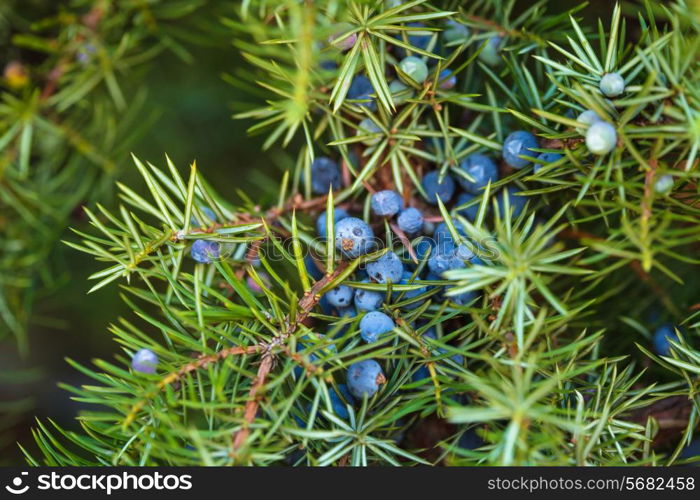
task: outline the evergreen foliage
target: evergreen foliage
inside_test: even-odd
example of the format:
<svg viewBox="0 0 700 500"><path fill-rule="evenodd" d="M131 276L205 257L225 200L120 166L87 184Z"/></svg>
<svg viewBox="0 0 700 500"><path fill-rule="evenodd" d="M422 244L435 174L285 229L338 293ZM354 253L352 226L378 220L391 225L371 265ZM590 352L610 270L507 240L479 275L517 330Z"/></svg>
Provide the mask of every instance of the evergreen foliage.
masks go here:
<svg viewBox="0 0 700 500"><path fill-rule="evenodd" d="M75 399L95 406L80 417L80 433L43 420L34 433L40 452L25 454L34 465L271 465L666 465L680 462L679 453L697 434L700 405L700 317L697 252L700 230L698 171L700 140L700 22L694 1L624 3L594 26L579 21L586 4L558 13L545 2L498 0L427 2L246 0L223 22L248 64L225 78L234 85L261 96L259 104L236 115L251 122L250 133L266 135L265 149L283 147L290 167L280 177L274 203L225 196L207 182L194 162L184 176L167 156L161 166L133 158L149 196L120 183L117 207L97 203L86 211L93 228L66 243L99 262L91 292L119 284L134 316L116 319L109 329L120 349L112 360L97 360L93 368L69 361L95 384L67 388ZM90 81L85 70L42 102L41 93L30 99L87 122L80 130L125 148L117 127L108 135L91 97L126 116L139 116L102 64ZM0 143L18 148L6 170L1 192L16 179L49 179L52 189L65 190L57 180L93 185L104 166L98 160L94 177L74 174L82 163L63 161L57 177L57 155L29 156L34 126L47 138L57 125L34 114L34 119L7 126ZM359 335L364 310L333 309L323 295L341 285L382 294L381 310L395 325L369 344ZM471 154L484 154L499 162L499 175L459 204L445 194L426 193L422 177L432 170L459 183L476 181L459 166ZM423 231L407 235L396 219L372 214L372 194L389 189L400 193L405 206L421 210ZM378 244L352 248L335 230L356 223L334 215L337 208L370 224ZM364 268L391 251L400 257L405 271L400 282L368 280ZM374 359L382 370L372 372L378 391L366 398L345 378L350 365ZM508 166L501 158L506 137L520 129L536 135L539 147L523 149ZM340 180L324 181L328 194L316 194L313 164L324 156L339 164ZM587 131L603 121L615 130L611 151L592 154ZM665 354L653 353L652 332L667 322L677 327ZM624 78L624 91L612 98L601 93L601 79L612 72ZM430 256L442 251L449 257L446 272L428 274ZM157 369L130 369L133 354L141 350ZM208 241L206 258L191 258L192 244ZM325 210L325 239L316 233L317 217ZM410 56L426 64L425 80L421 68L400 63ZM597 113L597 122L576 120L587 109ZM64 142L65 154L92 157ZM184 16L200 2L181 1ZM459 446L475 432L478 446ZM19 99L8 93L3 114ZM87 88L71 100L66 89ZM75 203L54 197L61 209ZM456 85L441 85L452 74Z"/></svg>

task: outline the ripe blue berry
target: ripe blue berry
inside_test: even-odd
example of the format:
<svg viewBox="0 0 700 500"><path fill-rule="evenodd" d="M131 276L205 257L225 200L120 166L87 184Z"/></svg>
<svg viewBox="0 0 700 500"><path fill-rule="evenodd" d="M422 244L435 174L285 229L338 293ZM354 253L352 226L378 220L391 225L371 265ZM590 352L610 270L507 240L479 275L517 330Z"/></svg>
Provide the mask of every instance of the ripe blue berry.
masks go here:
<svg viewBox="0 0 700 500"><path fill-rule="evenodd" d="M423 260L425 256L432 253L435 246L435 241L431 238L423 238L419 241L418 241L414 248L416 256L419 260Z"/></svg>
<svg viewBox="0 0 700 500"><path fill-rule="evenodd" d="M438 78L439 82L439 88L447 90L454 89L457 83L457 79L450 69L443 69L440 73Z"/></svg>
<svg viewBox="0 0 700 500"><path fill-rule="evenodd" d="M199 239L193 242L190 252L191 257L197 262L207 264L220 257L220 246L218 242Z"/></svg>
<svg viewBox="0 0 700 500"><path fill-rule="evenodd" d="M331 305L335 307L342 308L349 307L351 304L353 299L354 291L351 287L342 284L327 292L328 300Z"/></svg>
<svg viewBox="0 0 700 500"><path fill-rule="evenodd" d="M356 258L373 250L375 246L375 237L373 231L370 226L360 219L355 217L348 217L339 221L335 227L335 242L336 248L340 250L349 258Z"/></svg>
<svg viewBox="0 0 700 500"><path fill-rule="evenodd" d="M342 419L347 420L349 417L349 413L346 404L355 405L355 400L345 384L337 384L338 392L332 388L329 389L329 397L331 401L332 408L335 414Z"/></svg>
<svg viewBox="0 0 700 500"><path fill-rule="evenodd" d="M606 73L602 78L600 82L600 89L603 94L608 97L613 98L618 96L622 94L625 90L625 81L619 73Z"/></svg>
<svg viewBox="0 0 700 500"><path fill-rule="evenodd" d="M380 335L391 331L394 329L395 325L394 321L389 316L382 312L378 311L370 311L361 320L359 326L362 339L367 343L371 343L376 342Z"/></svg>
<svg viewBox="0 0 700 500"><path fill-rule="evenodd" d="M403 204L403 201L400 195L396 192L392 190L382 190L373 194L371 198L371 208L375 215L385 217L389 217L393 216L399 212Z"/></svg>
<svg viewBox="0 0 700 500"><path fill-rule="evenodd" d="M327 212L325 211L318 216L316 223L316 227L318 236L322 238L327 238ZM338 223L342 219L349 217L349 215L344 209L340 208L334 208L334 225Z"/></svg>
<svg viewBox="0 0 700 500"><path fill-rule="evenodd" d="M407 234L414 234L419 232L423 225L423 217L421 213L417 208L410 207L401 211L397 219L398 227Z"/></svg>
<svg viewBox="0 0 700 500"><path fill-rule="evenodd" d="M502 59L500 55L500 50L503 40L501 36L493 35L488 40L485 46L478 56L481 61L490 66L497 66L502 63Z"/></svg>
<svg viewBox="0 0 700 500"><path fill-rule="evenodd" d="M556 162L563 158L563 155L558 153L552 153L546 152L542 153L537 157L539 161L538 163L535 163L533 171L536 173L540 171L543 166L547 164Z"/></svg>
<svg viewBox="0 0 700 500"><path fill-rule="evenodd" d="M519 192L514 186L507 186L506 188L500 191L497 195L497 202L501 218L504 219L507 215L505 203L505 197L507 193L511 213L513 218L517 218L521 213L527 201L527 198L518 194Z"/></svg>
<svg viewBox="0 0 700 500"><path fill-rule="evenodd" d="M347 375L347 385L351 394L358 399L362 399L364 396L371 397L378 391L380 385L385 383L386 379L379 364L375 360L367 359L353 364L348 368Z"/></svg>
<svg viewBox="0 0 700 500"><path fill-rule="evenodd" d="M380 307L384 300L385 294L377 291L358 288L355 293L354 303L358 310L363 311L374 311ZM364 283L369 283L369 280L366 279L361 281Z"/></svg>
<svg viewBox="0 0 700 500"><path fill-rule="evenodd" d="M475 291L466 291L456 295L449 296L449 299L453 301L455 304L463 306L469 304L473 301L478 297L478 293Z"/></svg>
<svg viewBox="0 0 700 500"><path fill-rule="evenodd" d="M313 256L309 253L307 253L304 258L304 261L306 269L309 274L313 279L318 280L324 276L324 272L320 269Z"/></svg>
<svg viewBox="0 0 700 500"><path fill-rule="evenodd" d="M453 195L455 190L455 183L451 176L447 175L443 177L442 182L439 182L439 172L435 170L427 173L422 180L422 185L427 196L426 200L431 204L437 205L437 199L440 198L444 204L449 202Z"/></svg>
<svg viewBox="0 0 700 500"><path fill-rule="evenodd" d="M660 194L665 195L671 192L673 188L674 184L673 176L669 174L666 174L659 177L654 184L654 191Z"/></svg>
<svg viewBox="0 0 700 500"><path fill-rule="evenodd" d="M604 121L600 121L592 124L588 129L586 136L586 144L590 152L596 155L604 155L609 153L615 149L617 142L617 134L615 128L609 123Z"/></svg>
<svg viewBox="0 0 700 500"><path fill-rule="evenodd" d="M390 281L393 283L399 283L402 277L404 270L403 264L398 256L393 252L389 251L376 260L367 264L367 271L370 278L379 283L386 283Z"/></svg>
<svg viewBox="0 0 700 500"><path fill-rule="evenodd" d="M679 340L678 336L675 331L673 325L667 324L658 328L653 335L653 343L655 351L660 355L667 356L670 354L671 345L669 340L676 342Z"/></svg>
<svg viewBox="0 0 700 500"><path fill-rule="evenodd" d="M426 63L421 59L414 56L408 56L401 60L399 64L400 69L409 77L414 81L419 84L424 82L428 75L428 69Z"/></svg>
<svg viewBox="0 0 700 500"><path fill-rule="evenodd" d="M142 348L133 355L131 362L132 369L137 372L147 374L155 374L158 362L158 357L154 352L146 348Z"/></svg>
<svg viewBox="0 0 700 500"><path fill-rule="evenodd" d="M369 79L363 75L356 75L353 79L347 93L346 97L351 100L365 101L357 104L361 106L365 106L371 110L376 110L376 104L372 96L375 91Z"/></svg>
<svg viewBox="0 0 700 500"><path fill-rule="evenodd" d="M451 19L446 22L444 31L442 33L442 39L446 45L455 45L459 43L464 43L469 38L470 32L468 27Z"/></svg>
<svg viewBox="0 0 700 500"><path fill-rule="evenodd" d="M477 194L491 181L492 183L497 181L499 177L498 168L494 161L487 156L478 153L467 156L460 164L459 168L469 175L473 181L461 176L459 178L459 182L463 189L469 193Z"/></svg>
<svg viewBox="0 0 700 500"><path fill-rule="evenodd" d="M476 432L473 427L462 434L458 442L458 446L464 449L473 450L482 447L485 443L483 440Z"/></svg>
<svg viewBox="0 0 700 500"><path fill-rule="evenodd" d="M312 163L311 168L311 175L312 191L316 194L327 194L329 189L338 190L341 186L341 180L340 171L336 162L326 157L316 157Z"/></svg>
<svg viewBox="0 0 700 500"><path fill-rule="evenodd" d="M540 154L531 149L539 147L539 145L535 136L529 132L520 130L509 134L504 143L503 148L503 157L507 164L516 169L522 169L531 163L529 159L521 158L521 156L536 157Z"/></svg>
<svg viewBox="0 0 700 500"><path fill-rule="evenodd" d="M478 214L479 204L474 204L468 207L462 208L458 208L472 201L477 196L470 193L460 193L456 199L455 205L457 209L457 213L471 221L475 220Z"/></svg>
<svg viewBox="0 0 700 500"><path fill-rule="evenodd" d="M376 144L380 141L381 137L375 134L382 134L382 129L370 118L365 118L359 122L357 132L357 136L372 136L362 140L362 143L366 145L372 145Z"/></svg>

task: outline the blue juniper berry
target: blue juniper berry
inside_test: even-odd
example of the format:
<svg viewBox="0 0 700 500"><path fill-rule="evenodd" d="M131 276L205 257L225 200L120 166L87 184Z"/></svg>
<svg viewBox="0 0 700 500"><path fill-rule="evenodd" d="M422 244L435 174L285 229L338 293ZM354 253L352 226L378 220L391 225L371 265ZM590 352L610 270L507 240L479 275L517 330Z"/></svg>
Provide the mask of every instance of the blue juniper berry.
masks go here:
<svg viewBox="0 0 700 500"><path fill-rule="evenodd" d="M397 284L401 279L404 271L404 267L400 258L393 252L389 251L376 260L367 264L367 271L370 278L379 283L386 283L390 281Z"/></svg>
<svg viewBox="0 0 700 500"><path fill-rule="evenodd" d="M349 258L356 258L373 250L376 244L373 231L369 225L359 218L353 217L348 217L341 220L336 224L335 231L335 242L336 248L340 250Z"/></svg>
<svg viewBox="0 0 700 500"><path fill-rule="evenodd" d="M413 207L409 207L400 212L397 221L399 228L407 234L411 235L419 232L423 226L424 219L422 213L417 209Z"/></svg>
<svg viewBox="0 0 700 500"><path fill-rule="evenodd" d="M403 201L401 197L396 191L390 190L382 190L373 194L371 198L371 208L375 215L386 217L392 217L400 211L403 204Z"/></svg>
<svg viewBox="0 0 700 500"><path fill-rule="evenodd" d="M327 212L323 211L319 216L316 221L316 227L318 236L324 239L327 238ZM336 224L341 220L350 216L344 209L340 208L335 208L333 213L334 217L334 224Z"/></svg>
<svg viewBox="0 0 700 500"><path fill-rule="evenodd" d="M625 82L622 76L618 73L612 72L614 73L607 73L601 78L600 87L601 92L607 97L614 98L625 92Z"/></svg>
<svg viewBox="0 0 700 500"><path fill-rule="evenodd" d="M475 153L464 158L460 163L459 168L467 174L472 180L467 179L466 177L460 176L458 180L463 189L469 193L474 194L479 194L490 180L492 183L497 181L499 177L498 168L495 162L486 155Z"/></svg>
<svg viewBox="0 0 700 500"><path fill-rule="evenodd" d="M200 239L194 241L191 247L190 252L191 258L197 262L207 264L212 262L220 257L220 246L218 242Z"/></svg>
<svg viewBox="0 0 700 500"><path fill-rule="evenodd" d="M354 289L346 285L341 284L327 292L328 302L333 306L339 308L344 308L348 307L352 304L354 292Z"/></svg>
<svg viewBox="0 0 700 500"><path fill-rule="evenodd" d="M131 362L132 369L137 372L147 374L155 374L158 363L158 357L154 352L146 348L141 348L133 356Z"/></svg>
<svg viewBox="0 0 700 500"><path fill-rule="evenodd" d="M334 190L340 189L341 185L341 179L340 170L336 162L327 157L320 156L315 158L311 166L311 177L312 191L316 194L327 194L330 187Z"/></svg>
<svg viewBox="0 0 700 500"><path fill-rule="evenodd" d="M371 397L377 392L380 386L387 381L378 362L372 359L367 359L355 363L350 366L347 371L347 387L351 394L356 398L361 400L364 396Z"/></svg>
<svg viewBox="0 0 700 500"><path fill-rule="evenodd" d="M662 356L669 356L671 348L671 345L669 341L677 342L679 339L672 324L666 324L659 327L653 334L653 343L655 351Z"/></svg>
<svg viewBox="0 0 700 500"><path fill-rule="evenodd" d="M439 180L440 175L439 171L435 170L423 175L422 185L426 194L428 203L435 205L438 204L437 200L439 197L444 204L448 203L452 197L455 191L455 183L451 176L445 174L441 182Z"/></svg>
<svg viewBox="0 0 700 500"><path fill-rule="evenodd" d="M365 316L361 319L359 324L361 337L365 342L370 343L376 342L380 335L391 331L395 328L395 324L391 317L380 311L372 311L365 314Z"/></svg>
<svg viewBox="0 0 700 500"><path fill-rule="evenodd" d="M603 121L599 121L592 124L587 130L585 139L586 145L590 152L596 155L604 155L609 153L614 150L617 144L617 133L614 126L607 122Z"/></svg>
<svg viewBox="0 0 700 500"><path fill-rule="evenodd" d="M361 101L365 102L357 102L358 105L367 107L371 110L376 110L376 102L372 96L375 92L370 80L365 75L356 75L353 79L346 95L347 99Z"/></svg>
<svg viewBox="0 0 700 500"><path fill-rule="evenodd" d="M378 309L384 301L385 295L383 292L358 288L355 293L354 302L357 309L361 311L372 311ZM364 279L361 283L369 283L369 279Z"/></svg>
<svg viewBox="0 0 700 500"><path fill-rule="evenodd" d="M521 169L529 165L531 161L525 158L521 158L521 156L536 157L540 154L532 150L539 146L537 139L532 133L522 130L510 133L505 140L503 147L503 157L507 164L516 169Z"/></svg>
<svg viewBox="0 0 700 500"><path fill-rule="evenodd" d="M537 159L540 161L536 163L535 162L533 170L536 173L540 171L545 165L550 163L554 163L560 160L563 156L562 154L550 152L546 152L544 153L540 153Z"/></svg>

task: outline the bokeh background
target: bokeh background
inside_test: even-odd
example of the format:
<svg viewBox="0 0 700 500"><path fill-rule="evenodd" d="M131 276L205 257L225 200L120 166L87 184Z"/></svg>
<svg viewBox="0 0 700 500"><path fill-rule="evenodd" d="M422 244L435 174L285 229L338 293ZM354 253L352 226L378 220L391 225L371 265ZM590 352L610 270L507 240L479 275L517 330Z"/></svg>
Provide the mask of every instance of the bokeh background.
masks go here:
<svg viewBox="0 0 700 500"><path fill-rule="evenodd" d="M157 113L159 117L149 131L132 146L134 155L158 165L163 165L166 152L183 173L194 159L204 175L223 194L235 199L237 189L262 204L273 195L283 168L284 160L280 151L261 152L262 137L248 137L246 129L252 123L231 118L234 113L260 102L260 98L227 83L221 75L234 72L245 65L234 46L233 33L227 46L190 48L194 56L192 64L186 64L169 52L164 52L150 64L143 84L148 90L148 100L144 114ZM62 245L54 251L61 265L61 280L54 292L38 298L33 310L29 327L29 356L21 360L11 342L0 343L0 404L28 397L30 402L18 421L3 423L13 426L4 443L0 442L1 463L22 463L22 456L14 441L32 449L31 427L37 424L35 419L51 418L67 428L76 428L75 418L81 409L81 404L70 400L67 392L60 388L59 382L75 385L91 382L65 362L67 357L88 365L93 358L112 358L117 348L107 330L110 323L131 313L119 298L119 287L112 285L86 296L89 285L85 278L100 267L90 257ZM143 191L143 186L129 156L126 152L122 157L113 159L120 166L118 180ZM581 14L587 24L593 22L600 16L607 20L614 5L608 0L593 0ZM71 3L67 1L47 0L33 3L49 11ZM581 2L568 0L550 2L552 10L563 10ZM77 209L72 222L75 228L85 229L85 217ZM69 230L62 239L78 239ZM114 207L116 201L107 199L103 204ZM2 374L11 373L11 380ZM132 96L126 95L127 103Z"/></svg>

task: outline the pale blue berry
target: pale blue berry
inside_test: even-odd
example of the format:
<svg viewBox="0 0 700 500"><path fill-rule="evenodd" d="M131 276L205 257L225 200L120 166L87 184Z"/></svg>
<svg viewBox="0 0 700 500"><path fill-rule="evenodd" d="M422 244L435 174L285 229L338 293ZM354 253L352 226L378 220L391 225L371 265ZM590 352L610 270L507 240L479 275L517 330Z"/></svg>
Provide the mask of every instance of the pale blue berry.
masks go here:
<svg viewBox="0 0 700 500"><path fill-rule="evenodd" d="M501 46L503 42L502 36L493 35L488 40L485 47L481 51L478 56L481 61L490 66L497 66L502 63L502 59L500 53Z"/></svg>
<svg viewBox="0 0 700 500"><path fill-rule="evenodd" d="M375 360L367 359L353 364L348 368L347 375L347 385L351 394L359 400L366 396L371 397L377 392L380 386L386 382L386 379L379 364Z"/></svg>
<svg viewBox="0 0 700 500"><path fill-rule="evenodd" d="M339 221L335 228L335 244L337 249L342 251L348 258L356 258L373 250L376 243L373 231L369 225L359 218L353 217L348 217Z"/></svg>
<svg viewBox="0 0 700 500"><path fill-rule="evenodd" d="M327 194L330 188L337 191L341 186L341 177L339 168L336 162L329 158L320 156L314 159L311 166L311 177L312 191L316 194Z"/></svg>
<svg viewBox="0 0 700 500"><path fill-rule="evenodd" d="M146 374L155 374L158 363L158 357L154 352L146 348L143 348L134 353L131 362L131 366L134 371Z"/></svg>
<svg viewBox="0 0 700 500"><path fill-rule="evenodd" d="M370 311L361 320L359 325L361 337L365 342L370 343L376 342L380 335L391 331L394 329L395 325L394 321L389 316L382 312L378 311Z"/></svg>
<svg viewBox="0 0 700 500"><path fill-rule="evenodd" d="M421 59L414 56L408 56L401 60L399 64L400 69L409 77L414 81L419 84L424 82L428 75L428 69L426 63Z"/></svg>
<svg viewBox="0 0 700 500"><path fill-rule="evenodd" d="M459 182L463 189L468 192L474 194L479 194L482 189L491 181L492 183L497 181L499 177L497 164L492 159L485 155L476 153L468 156L461 162L459 168L471 177L472 181L462 176L459 177Z"/></svg>
<svg viewBox="0 0 700 500"><path fill-rule="evenodd" d="M397 219L398 227L407 234L414 234L419 232L423 225L424 220L423 216L419 210L413 207L409 207L401 211Z"/></svg>
<svg viewBox="0 0 700 500"><path fill-rule="evenodd" d="M191 257L197 262L207 264L220 257L220 246L218 242L200 239L193 241L190 252Z"/></svg>
<svg viewBox="0 0 700 500"><path fill-rule="evenodd" d="M522 157L537 157L539 153L532 150L539 146L536 137L530 132L520 130L510 133L503 144L503 157L507 164L516 169L521 169L529 165L531 161Z"/></svg>
<svg viewBox="0 0 700 500"><path fill-rule="evenodd" d="M397 78L390 83L389 88L393 100L396 105L401 104L408 99L413 97L415 93L413 88L408 86L402 82Z"/></svg>
<svg viewBox="0 0 700 500"><path fill-rule="evenodd" d="M618 96L622 94L625 90L625 81L619 73L606 73L602 78L600 82L600 89L603 94L608 97L613 98Z"/></svg>
<svg viewBox="0 0 700 500"><path fill-rule="evenodd" d="M344 308L349 307L352 303L354 292L353 288L342 284L327 292L328 302L333 306L339 308Z"/></svg>
<svg viewBox="0 0 700 500"><path fill-rule="evenodd" d="M585 134L586 130L594 123L602 121L602 119L595 111L591 110L586 110L578 116L576 121L585 125L585 127L578 127L577 131L582 134Z"/></svg>
<svg viewBox="0 0 700 500"><path fill-rule="evenodd" d="M393 283L399 283L402 277L404 270L403 264L399 257L393 252L389 251L376 260L367 264L367 271L370 278L379 283L386 283L390 281Z"/></svg>
<svg viewBox="0 0 700 500"><path fill-rule="evenodd" d="M319 216L316 221L316 227L318 236L325 239L327 236L327 212L323 211ZM349 217L349 215L344 209L340 208L334 208L334 224L336 224L341 220L345 218Z"/></svg>
<svg viewBox="0 0 700 500"><path fill-rule="evenodd" d="M666 174L661 176L655 181L654 186L654 191L660 194L665 195L671 192L673 188L674 184L673 176L669 174Z"/></svg>
<svg viewBox="0 0 700 500"><path fill-rule="evenodd" d="M442 39L446 45L454 45L466 42L470 35L470 31L468 27L451 19L446 22L444 31L442 33Z"/></svg>
<svg viewBox="0 0 700 500"><path fill-rule="evenodd" d="M392 190L382 190L373 194L371 198L371 208L375 215L386 217L392 217L400 211L403 204L403 201L400 195L396 192Z"/></svg>
<svg viewBox="0 0 700 500"><path fill-rule="evenodd" d="M358 288L355 293L354 302L357 309L361 311L372 311L378 309L384 301L385 295L384 293L377 291ZM369 279L364 279L361 283L369 283Z"/></svg>
<svg viewBox="0 0 700 500"><path fill-rule="evenodd" d="M586 145L590 152L596 155L604 155L609 153L615 149L617 142L617 134L615 129L610 123L603 121L599 121L590 126L586 134Z"/></svg>
<svg viewBox="0 0 700 500"><path fill-rule="evenodd" d="M447 175L444 175L441 182L439 180L440 172L435 170L427 173L422 180L422 185L427 197L426 198L429 204L437 205L437 200L439 197L444 204L449 202L453 195L455 190L455 183L451 176Z"/></svg>
<svg viewBox="0 0 700 500"><path fill-rule="evenodd" d="M357 131L356 136L371 136L362 140L361 142L366 145L373 145L378 143L382 138L377 134L382 134L382 129L370 118L366 118L359 122Z"/></svg>

